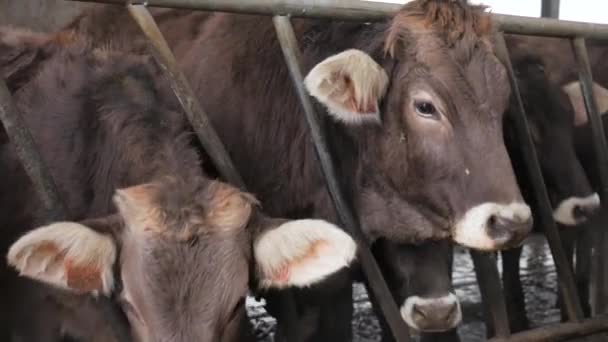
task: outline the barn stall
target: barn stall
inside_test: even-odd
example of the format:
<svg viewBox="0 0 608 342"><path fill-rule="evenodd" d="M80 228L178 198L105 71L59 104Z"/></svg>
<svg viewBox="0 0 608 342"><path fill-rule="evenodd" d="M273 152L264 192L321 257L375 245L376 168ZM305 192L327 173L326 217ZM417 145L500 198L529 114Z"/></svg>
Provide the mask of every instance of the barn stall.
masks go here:
<svg viewBox="0 0 608 342"><path fill-rule="evenodd" d="M341 20L368 21L382 20L398 9L400 5L349 0L303 1L275 0L149 0L145 2L130 2L126 8L148 38L158 63L164 66L170 83L202 144L224 179L242 188L243 183L205 113L175 61L172 53L146 7L150 6L199 10L259 14L272 16L285 59L312 133L321 166L336 209L343 225L361 246L360 260L367 279L367 289L357 286L355 303L360 309L354 327L363 331L359 335L361 341L375 340L374 334L378 329L366 293L372 293L385 320L397 341L412 341L411 333L402 320L358 224L339 189L332 160L310 99L303 86L303 76L298 62L300 53L297 40L290 22L290 17L328 18ZM540 205L540 215L550 253L527 251L529 260L541 260L543 267L526 275L536 279L551 278L553 266L555 270L554 280L561 292L568 323L556 323L554 317L541 317L539 321L549 322L529 331L513 334L509 332L508 321L495 256L471 251L473 263L468 262L465 251L457 250L455 282L461 285L462 293L476 299L480 295L484 310L472 304L472 316L484 311L483 320L490 321L495 330L493 341L560 341L598 333L608 330L608 319L605 315L608 298L607 264L608 242L604 229L596 228L594 238L592 302L593 317L584 318L573 272L561 244L560 234L552 216L551 206L528 126L523 104L504 39L501 35L496 45L497 53L507 68L518 110L514 118L530 176L533 181L535 195ZM572 50L576 58L586 109L589 115L602 186L598 191L602 200L608 199L608 150L601 120L592 90L592 77L585 39L608 39L608 25L569 22L552 19L536 19L503 15L493 15L503 33L560 37L571 40ZM0 83L0 118L26 169L48 207L50 217L61 218L63 210L61 200L26 128L5 85ZM88 4L65 1L39 1L19 2L5 0L0 3L0 24L22 25L43 30L51 30L61 27ZM272 328L272 320L265 315L259 303L251 300L250 311L263 334ZM543 0L543 17L557 17L559 1ZM461 338L465 341L483 339L483 333L469 331L479 328L479 324L469 324L469 328L463 330ZM474 267L479 285L479 291L469 289ZM98 0L97 2L124 6L122 0ZM531 239L532 248L542 248L543 240ZM601 209L601 222L605 223L607 210ZM480 322L474 316L464 322Z"/></svg>

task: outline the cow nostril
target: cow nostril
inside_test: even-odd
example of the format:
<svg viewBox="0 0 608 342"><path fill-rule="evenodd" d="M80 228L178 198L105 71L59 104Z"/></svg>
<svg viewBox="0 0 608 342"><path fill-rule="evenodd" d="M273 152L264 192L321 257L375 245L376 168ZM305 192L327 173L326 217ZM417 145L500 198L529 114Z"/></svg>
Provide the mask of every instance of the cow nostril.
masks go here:
<svg viewBox="0 0 608 342"><path fill-rule="evenodd" d="M574 206L572 215L573 215L575 219L579 220L583 220L588 219L594 216L599 210L599 206L593 205L578 205Z"/></svg>
<svg viewBox="0 0 608 342"><path fill-rule="evenodd" d="M582 219L586 218L586 214L587 215L584 210L581 206L578 205L573 208L573 216L577 219Z"/></svg>

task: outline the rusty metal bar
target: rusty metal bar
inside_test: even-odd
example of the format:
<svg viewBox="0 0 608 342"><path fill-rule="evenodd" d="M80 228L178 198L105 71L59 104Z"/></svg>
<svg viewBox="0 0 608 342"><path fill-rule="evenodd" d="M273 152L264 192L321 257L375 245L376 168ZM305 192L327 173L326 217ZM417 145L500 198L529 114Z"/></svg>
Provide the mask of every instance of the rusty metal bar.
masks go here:
<svg viewBox="0 0 608 342"><path fill-rule="evenodd" d="M558 229L552 217L552 208L549 199L533 142L530 136L528 123L517 81L513 69L504 38L503 33L497 33L495 46L497 55L504 64L507 70L517 110L513 117L517 134L529 176L533 186L534 194L539 205L539 215L554 261L559 280L559 284L568 317L571 321L578 322L583 318L583 314L575 283L571 266L563 249Z"/></svg>
<svg viewBox="0 0 608 342"><path fill-rule="evenodd" d="M357 241L359 246L359 259L367 279L367 284L370 295L374 296L387 323L396 340L402 342L411 340L407 327L400 314L395 302L380 270L370 250L369 246L358 222L347 204L341 191L331 157L324 137L322 133L319 119L313 108L311 100L304 87L302 72L300 66L301 54L294 31L289 18L284 16L274 16L273 20L278 38L295 88L305 113L315 147L329 192L341 223Z"/></svg>
<svg viewBox="0 0 608 342"><path fill-rule="evenodd" d="M9 89L4 81L0 76L0 119L9 138L25 171L31 180L33 185L43 202L48 211L49 219L56 220L65 218L66 213L66 209L55 183L39 152L23 118L13 101Z"/></svg>
<svg viewBox="0 0 608 342"><path fill-rule="evenodd" d="M576 338L580 338L608 331L608 316L602 316L585 320L577 323L569 322L545 326L519 333L514 334L507 338L493 338L488 341L490 342L527 342L534 341L553 342L570 340Z"/></svg>
<svg viewBox="0 0 608 342"><path fill-rule="evenodd" d="M359 0L145 0L147 6L212 11L268 15L286 15L293 17L323 18L341 20L368 21L381 21L391 16L401 8L402 4L363 1ZM508 15L492 14L495 23L501 31L519 34L564 37L574 37L578 36L596 39L608 39L608 25L568 21L544 18L533 18ZM68 0L73 1L94 2L121 5L125 5L130 0Z"/></svg>
<svg viewBox="0 0 608 342"><path fill-rule="evenodd" d="M496 260L491 254L473 250L469 250L471 256L474 264L474 268L476 275L480 291L486 324L487 329L493 328L494 336L502 338L510 337L510 332L509 321L505 301L505 297L502 288Z"/></svg>
<svg viewBox="0 0 608 342"><path fill-rule="evenodd" d="M166 78L185 111L186 115L204 148L215 166L226 181L244 190L245 186L243 181L233 164L226 149L212 126L208 116L200 104L189 83L180 69L173 54L153 18L144 5L127 5L129 13L139 26L151 45L154 57L165 72Z"/></svg>
<svg viewBox="0 0 608 342"><path fill-rule="evenodd" d="M602 120L598 112L596 99L592 89L593 83L591 69L587 52L586 43L584 38L576 38L572 40L572 47L578 66L578 73L586 109L590 123L597 166L599 170L600 182L601 213L600 218L602 223L606 222L608 211L606 204L608 200L608 149ZM595 299L593 305L593 312L598 313L604 313L608 304L606 300L608 282L607 275L602 272L605 268L606 259L608 256L608 251L604 248L607 238L605 229L598 229L595 233L595 260L598 272L596 275L596 286L593 287L596 292L592 297Z"/></svg>
<svg viewBox="0 0 608 342"><path fill-rule="evenodd" d="M545 18L553 18L558 19L559 17L560 5L560 0L542 0L541 7L541 16Z"/></svg>

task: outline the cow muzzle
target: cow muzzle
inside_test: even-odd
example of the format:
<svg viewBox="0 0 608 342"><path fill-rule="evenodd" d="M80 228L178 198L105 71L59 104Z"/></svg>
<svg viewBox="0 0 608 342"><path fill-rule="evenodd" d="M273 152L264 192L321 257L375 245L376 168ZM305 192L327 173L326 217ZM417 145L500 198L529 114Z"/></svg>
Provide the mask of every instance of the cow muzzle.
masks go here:
<svg viewBox="0 0 608 342"><path fill-rule="evenodd" d="M600 199L598 194L596 193L586 197L571 197L566 199L559 203L559 204L553 213L553 217L556 222L568 226L575 226L584 223L597 214L600 208Z"/></svg>
<svg viewBox="0 0 608 342"><path fill-rule="evenodd" d="M453 231L453 240L458 243L466 247L486 251L493 251L511 248L520 245L532 229L533 221L531 211L529 206L522 202L514 202L510 204L484 203L468 210L465 214L455 225Z"/></svg>
<svg viewBox="0 0 608 342"><path fill-rule="evenodd" d="M411 296L406 299L400 310L402 317L407 324L412 328L422 332L438 332L450 330L455 327L461 322L462 316L460 304L457 297L454 294L450 293L442 297L424 298L417 296Z"/></svg>

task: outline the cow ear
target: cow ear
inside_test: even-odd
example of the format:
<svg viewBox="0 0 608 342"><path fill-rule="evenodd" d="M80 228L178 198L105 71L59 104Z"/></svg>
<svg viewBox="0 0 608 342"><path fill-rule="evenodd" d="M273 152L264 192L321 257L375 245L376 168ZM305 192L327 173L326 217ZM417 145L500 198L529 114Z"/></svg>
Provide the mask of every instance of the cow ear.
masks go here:
<svg viewBox="0 0 608 342"><path fill-rule="evenodd" d="M164 231L163 227L160 223L160 217L161 213L159 207L154 204L154 199L157 194L157 189L154 183L146 183L126 188L117 189L113 198L115 204L127 227L131 229L142 229L146 231L154 231L158 233Z"/></svg>
<svg viewBox="0 0 608 342"><path fill-rule="evenodd" d="M357 246L353 239L346 233L339 228L325 221L309 219L305 220L289 221L273 229L264 231L254 242L254 255L261 288L280 288L292 286L301 287L309 286L350 265L356 255Z"/></svg>
<svg viewBox="0 0 608 342"><path fill-rule="evenodd" d="M367 54L359 50L351 49L330 57L316 65L305 78L304 83L309 93L327 107L329 114L339 121L349 124L362 124L368 122L380 122L379 102L385 94L388 84L388 77L384 69Z"/></svg>
<svg viewBox="0 0 608 342"><path fill-rule="evenodd" d="M60 222L33 230L23 236L10 247L7 258L9 264L17 269L21 275L48 283L63 288L79 292L102 293L108 296L112 290L114 282L113 267L117 255L115 242L108 236L97 233L85 226L71 222Z"/></svg>
<svg viewBox="0 0 608 342"><path fill-rule="evenodd" d="M563 90L568 96L575 112L574 117L574 126L582 126L587 124L588 120L587 112L585 108L584 100L581 88L581 85L579 81L575 81L563 86ZM605 88L594 82L593 86L593 90L596 97L598 107L598 111L602 116L608 112L608 89Z"/></svg>

